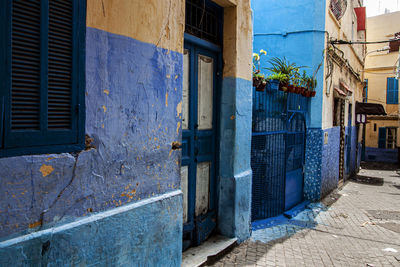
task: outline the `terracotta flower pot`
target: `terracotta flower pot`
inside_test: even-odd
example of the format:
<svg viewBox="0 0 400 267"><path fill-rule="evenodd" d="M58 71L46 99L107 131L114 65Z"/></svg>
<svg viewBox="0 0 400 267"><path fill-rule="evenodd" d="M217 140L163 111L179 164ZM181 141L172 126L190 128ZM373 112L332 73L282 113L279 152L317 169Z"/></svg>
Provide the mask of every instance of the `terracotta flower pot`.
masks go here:
<svg viewBox="0 0 400 267"><path fill-rule="evenodd" d="M262 82L261 79L259 79L255 77L253 77L253 87L256 87L257 88L261 83Z"/></svg>
<svg viewBox="0 0 400 267"><path fill-rule="evenodd" d="M286 92L288 91L288 84L284 83L280 83L279 90Z"/></svg>
<svg viewBox="0 0 400 267"><path fill-rule="evenodd" d="M295 87L292 85L288 85L288 92L293 93L295 92Z"/></svg>
<svg viewBox="0 0 400 267"><path fill-rule="evenodd" d="M311 93L311 97L315 97L316 93L316 91L312 91Z"/></svg>
<svg viewBox="0 0 400 267"><path fill-rule="evenodd" d="M302 90L302 88L297 86L295 88L295 93L297 94L301 94Z"/></svg>
<svg viewBox="0 0 400 267"><path fill-rule="evenodd" d="M260 92L264 91L267 84L266 82L264 83L261 82L256 88L256 91L260 91Z"/></svg>

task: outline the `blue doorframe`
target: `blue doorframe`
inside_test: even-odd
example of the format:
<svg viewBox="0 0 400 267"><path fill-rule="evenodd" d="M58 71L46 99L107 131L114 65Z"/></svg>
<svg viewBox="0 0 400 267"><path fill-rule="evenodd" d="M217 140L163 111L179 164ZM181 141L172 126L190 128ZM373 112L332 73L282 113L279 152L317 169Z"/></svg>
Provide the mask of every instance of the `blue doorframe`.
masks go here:
<svg viewBox="0 0 400 267"><path fill-rule="evenodd" d="M185 34L185 42L184 46L185 52L189 53L189 92L188 96L189 102L189 117L188 128L182 130L182 158L181 167L188 166L188 194L187 198L188 204L187 220L184 224L183 231L183 245L184 249L190 246L194 246L198 245L202 242L213 232L216 227L217 205L217 185L218 161L217 159L219 143L219 110L220 87L221 83L219 75L221 72L221 49L217 46L208 42L193 36ZM199 115L198 97L199 89L198 77L199 69L199 60L204 57L208 59L212 59L213 66L212 124L212 128L208 129L199 129L198 121ZM203 163L206 167L209 162L210 173L209 180L208 208L206 212L196 215L196 196L197 168Z"/></svg>

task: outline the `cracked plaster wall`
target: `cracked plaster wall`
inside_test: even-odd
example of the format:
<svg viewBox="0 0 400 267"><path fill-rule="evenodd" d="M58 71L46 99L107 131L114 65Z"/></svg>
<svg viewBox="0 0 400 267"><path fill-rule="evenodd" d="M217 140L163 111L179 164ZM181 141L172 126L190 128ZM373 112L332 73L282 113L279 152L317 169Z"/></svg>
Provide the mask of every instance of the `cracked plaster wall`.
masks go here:
<svg viewBox="0 0 400 267"><path fill-rule="evenodd" d="M161 48L123 36L88 27L86 47L86 131L94 140L95 148L75 154L61 154L25 156L0 159L0 222L0 235L3 239L64 223L94 212L104 211L129 203L178 189L180 186L179 173L180 151L171 150L171 143L180 139L182 76L182 54Z"/></svg>

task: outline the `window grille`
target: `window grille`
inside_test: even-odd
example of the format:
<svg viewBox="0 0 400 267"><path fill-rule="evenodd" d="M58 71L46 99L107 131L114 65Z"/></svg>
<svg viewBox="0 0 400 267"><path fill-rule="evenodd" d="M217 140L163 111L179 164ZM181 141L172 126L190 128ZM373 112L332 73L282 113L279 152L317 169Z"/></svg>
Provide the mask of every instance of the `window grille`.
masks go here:
<svg viewBox="0 0 400 267"><path fill-rule="evenodd" d="M186 22L185 31L190 34L202 39L206 40L218 45L222 44L222 38L221 34L222 30L222 8L208 0L186 0Z"/></svg>
<svg viewBox="0 0 400 267"><path fill-rule="evenodd" d="M347 0L331 0L330 3L330 9L334 15L337 20L340 20L343 16L344 15L347 8Z"/></svg>

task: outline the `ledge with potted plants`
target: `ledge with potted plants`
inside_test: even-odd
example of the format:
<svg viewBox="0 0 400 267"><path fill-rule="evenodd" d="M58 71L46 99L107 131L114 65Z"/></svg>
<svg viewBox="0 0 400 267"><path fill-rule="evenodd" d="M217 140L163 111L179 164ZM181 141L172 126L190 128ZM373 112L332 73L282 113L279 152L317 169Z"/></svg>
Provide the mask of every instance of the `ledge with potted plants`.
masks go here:
<svg viewBox="0 0 400 267"><path fill-rule="evenodd" d="M259 54L253 53L253 85L257 91L264 91L266 87L270 91L277 91L278 89L285 92L300 94L305 97L314 97L316 94L315 89L317 85L317 82L315 78L316 73L312 76L308 76L305 70L301 76L299 70L305 66L298 66L294 63L291 63L284 58L282 59L275 57L268 61L270 62L271 68L263 68L271 72L271 74L265 78L265 74L261 73L260 68L260 61L262 56L266 54L265 50L261 50Z"/></svg>

